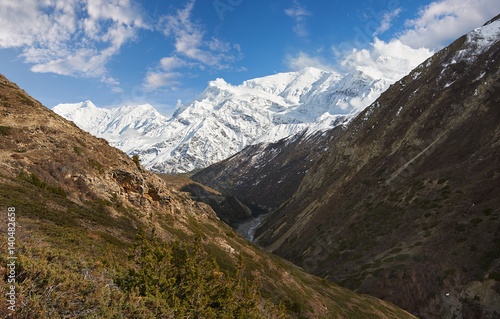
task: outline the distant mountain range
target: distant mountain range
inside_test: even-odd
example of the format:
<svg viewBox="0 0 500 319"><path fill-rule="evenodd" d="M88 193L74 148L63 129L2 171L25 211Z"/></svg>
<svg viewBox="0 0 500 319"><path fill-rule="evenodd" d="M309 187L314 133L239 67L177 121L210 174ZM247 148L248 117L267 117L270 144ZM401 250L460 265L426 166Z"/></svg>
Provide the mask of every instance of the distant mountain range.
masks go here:
<svg viewBox="0 0 500 319"><path fill-rule="evenodd" d="M374 79L359 71L348 74L342 74L311 68L307 68L297 72L283 73L246 81L236 87L227 83L221 78L209 83L207 89L188 105L179 106L171 118L164 117L150 105L128 106L111 109L98 108L90 101L73 104L60 104L53 108L55 112L95 135L106 139L112 144L130 155L135 154L139 155L144 166L152 171L164 173L181 173L203 168L229 157L249 145L274 142L286 137L307 131L311 134L344 123L371 103L389 86L390 82L383 79Z"/></svg>

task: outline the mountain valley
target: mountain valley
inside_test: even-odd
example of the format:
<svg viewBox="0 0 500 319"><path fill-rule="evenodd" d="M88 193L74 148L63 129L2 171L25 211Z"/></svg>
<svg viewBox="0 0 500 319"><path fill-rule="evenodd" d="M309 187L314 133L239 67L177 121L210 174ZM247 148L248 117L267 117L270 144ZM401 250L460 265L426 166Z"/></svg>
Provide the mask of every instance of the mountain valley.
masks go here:
<svg viewBox="0 0 500 319"><path fill-rule="evenodd" d="M371 294L394 303L422 318L496 318L500 313L500 225L498 219L500 203L500 144L500 89L500 20L494 20L464 36L436 54L388 89L380 98L352 120L343 133L332 140L328 150L316 161L305 175L297 191L281 207L266 217L254 236L256 244L293 262L306 270L360 292Z"/></svg>
<svg viewBox="0 0 500 319"><path fill-rule="evenodd" d="M1 75L0 80L0 208L15 207L19 214L20 299L31 306L18 311L20 318L111 316L151 317L185 315L281 318L497 318L500 314L500 46L500 16L451 43L394 83L384 79L374 79L359 71L343 74L311 68L249 80L235 87L221 79L214 80L190 105L179 105L171 118L164 117L150 105L102 109L91 103L61 104L49 110ZM216 293L199 291L184 283L204 300L177 295L153 265L188 275L173 255L185 255L184 264L199 268L200 287L211 287ZM179 302L174 306L165 303L166 290ZM52 263L63 279L43 268ZM236 306L226 307L219 297ZM156 278L150 287L146 278ZM154 282L166 284L159 289Z"/></svg>
<svg viewBox="0 0 500 319"><path fill-rule="evenodd" d="M374 295L394 303L422 318L494 318L500 314L499 265L500 226L498 222L500 190L499 159L500 122L499 105L499 56L500 22L495 19L459 39L430 58L392 86L358 116L342 125L321 133L322 138L301 144L304 139L294 137L269 145L249 147L230 158L196 173L192 178L200 182L267 209L270 213L263 218L256 231L254 243L293 262L306 270L360 292ZM312 158L315 148L324 150Z"/></svg>
<svg viewBox="0 0 500 319"><path fill-rule="evenodd" d="M10 233L15 240L15 247L10 256L2 253L0 260L6 266L15 255L15 268L0 267L0 276L14 278L9 287L15 291L15 305L13 309L4 302L0 305L0 316L16 318L153 318L205 317L326 318L356 317L415 318L396 306L373 297L361 295L309 274L289 262L263 251L245 240L219 219L211 207L194 197L209 195L221 200L216 192L184 179L167 178L167 182L144 168L125 153L108 145L104 139L94 137L45 107L4 77L0 76L0 204L2 225L9 223L7 212L15 211L15 231ZM6 240L1 243L2 250L6 253L8 244Z"/></svg>

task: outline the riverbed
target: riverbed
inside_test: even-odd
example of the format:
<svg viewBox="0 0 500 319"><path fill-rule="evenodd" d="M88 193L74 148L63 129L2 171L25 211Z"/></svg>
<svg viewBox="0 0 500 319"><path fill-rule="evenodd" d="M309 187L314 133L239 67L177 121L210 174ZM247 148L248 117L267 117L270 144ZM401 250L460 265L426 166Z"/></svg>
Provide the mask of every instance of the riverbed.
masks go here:
<svg viewBox="0 0 500 319"><path fill-rule="evenodd" d="M253 242L256 229L259 227L263 219L263 218L268 215L260 215L255 218L241 224L237 227L236 232L237 232L246 239L251 242Z"/></svg>

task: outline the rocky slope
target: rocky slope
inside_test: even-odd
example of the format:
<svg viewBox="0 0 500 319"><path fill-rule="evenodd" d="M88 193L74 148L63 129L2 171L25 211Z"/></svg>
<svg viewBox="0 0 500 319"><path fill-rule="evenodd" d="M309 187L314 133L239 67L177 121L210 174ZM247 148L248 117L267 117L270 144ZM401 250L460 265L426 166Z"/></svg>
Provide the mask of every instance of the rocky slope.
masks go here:
<svg viewBox="0 0 500 319"><path fill-rule="evenodd" d="M279 258L263 252L240 237L217 218L213 210L206 204L192 201L186 193L167 184L160 178L137 165L123 152L109 146L106 141L90 135L43 106L0 74L0 198L1 224L7 225L7 207L14 207L16 215L15 228L16 284L16 314L7 309L5 300L0 306L0 317L12 316L17 318L122 317L144 318L158 316L153 311L168 310L165 301L154 299L156 286L127 290L135 284L124 279L151 274L153 270L143 268L150 263L163 261L164 255L151 255L156 247L141 246L135 239L145 235L140 229L164 242L179 239L186 242L200 242L221 268L207 275L213 279L219 278L218 286L224 283L224 279L239 273L238 258L244 256L245 278L256 278L261 285L259 303L247 306L260 310L262 316L278 317L280 312L275 306L280 303L286 307L283 317L331 318L348 317L412 318L409 314L390 304L372 297L359 295L308 274ZM223 306L215 302L208 305L212 313ZM0 275L7 279L7 267L0 267ZM1 264L7 265L7 254L1 254ZM7 251L7 240L0 243L2 251ZM249 294L240 290L233 291L241 297ZM197 286L193 283L186 282L183 289ZM133 264L128 257L143 262ZM182 256L174 255L173 260L179 261ZM154 268L155 276L161 274ZM170 309L173 317L176 310Z"/></svg>
<svg viewBox="0 0 500 319"><path fill-rule="evenodd" d="M268 216L256 233L256 243L318 275L364 293L369 293L394 303L424 318L497 318L500 314L500 172L500 22L497 18L456 41L433 56L391 87L375 102L352 121L340 138L335 139L328 150L306 174L297 192L279 209Z"/></svg>
<svg viewBox="0 0 500 319"><path fill-rule="evenodd" d="M348 74L342 74L311 68L307 68L297 72L283 73L246 81L240 85L234 86L220 79L210 82L206 90L188 105L180 105L170 119L163 117L148 105L133 107L125 107L108 110L95 107L90 101L74 104L61 104L54 107L54 111L96 136L106 138L110 143L131 155L138 154L146 168L159 173L181 173L203 168L229 157L251 144L266 142L275 142L282 138L301 133L305 130L325 130L337 121L339 116L357 113L376 99L389 86L389 81L382 79L374 79L359 71Z"/></svg>
<svg viewBox="0 0 500 319"><path fill-rule="evenodd" d="M319 131L311 134L307 131L281 140L273 143L262 143L246 147L245 149L225 160L212 165L193 175L192 179L236 197L253 208L253 217L274 211L294 194L306 173L320 156L328 149L330 142L345 131L346 121L336 125L334 129L326 131ZM238 223L244 222L246 219L239 219Z"/></svg>
<svg viewBox="0 0 500 319"><path fill-rule="evenodd" d="M210 206L221 220L230 226L235 228L243 221L251 219L255 215L250 208L234 196L221 193L202 184L196 182L182 175L167 175L159 174L158 176L164 180L166 184L171 186L189 195L191 200L204 203Z"/></svg>

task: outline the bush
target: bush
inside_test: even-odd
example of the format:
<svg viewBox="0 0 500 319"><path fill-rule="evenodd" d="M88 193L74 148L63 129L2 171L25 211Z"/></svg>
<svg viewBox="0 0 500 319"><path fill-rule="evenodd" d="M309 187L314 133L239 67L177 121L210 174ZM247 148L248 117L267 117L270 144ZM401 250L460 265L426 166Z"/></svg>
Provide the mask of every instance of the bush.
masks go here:
<svg viewBox="0 0 500 319"><path fill-rule="evenodd" d="M7 126L0 126L0 135L1 135L5 136L10 134L11 127Z"/></svg>
<svg viewBox="0 0 500 319"><path fill-rule="evenodd" d="M404 261L408 259L409 255L410 254L398 254L400 255L396 255L395 258L396 261Z"/></svg>
<svg viewBox="0 0 500 319"><path fill-rule="evenodd" d="M101 163L100 164L97 160L90 158L88 159L90 167L94 168L95 169L101 174L104 172L104 169Z"/></svg>
<svg viewBox="0 0 500 319"><path fill-rule="evenodd" d="M132 158L133 162L135 163L138 168L140 165L141 159L140 161L139 155L133 155Z"/></svg>
<svg viewBox="0 0 500 319"><path fill-rule="evenodd" d="M54 186L48 185L46 189L51 193L58 195L65 198L67 197L67 195L63 188L59 186Z"/></svg>
<svg viewBox="0 0 500 319"><path fill-rule="evenodd" d="M489 274L489 278L492 279L496 280L496 281L500 282L500 273L496 272L493 272Z"/></svg>
<svg viewBox="0 0 500 319"><path fill-rule="evenodd" d="M36 174L32 173L28 174L21 170L18 176L18 178L27 182L41 189L43 189L49 192L60 196L65 198L68 196L67 195L63 188L59 186L56 186L48 185L39 178Z"/></svg>
<svg viewBox="0 0 500 319"><path fill-rule="evenodd" d="M482 218L478 217L474 218L471 221L471 222L473 225L477 225L481 223L483 220Z"/></svg>
<svg viewBox="0 0 500 319"><path fill-rule="evenodd" d="M118 286L128 293L136 293L143 298L145 305L158 317L170 317L173 313L176 318L192 317L197 318L245 318L260 317L261 312L258 307L259 303L259 288L254 280L251 284L242 276L243 266L243 259L240 254L237 270L234 276L221 272L215 260L210 258L207 252L202 246L201 235L197 235L193 243L188 244L177 241L169 243L161 242L153 235L148 237L142 228L138 233L136 246L134 252L134 266L121 274L117 280Z"/></svg>
<svg viewBox="0 0 500 319"><path fill-rule="evenodd" d="M82 149L77 146L76 145L73 149L74 151L77 155L81 155L83 153Z"/></svg>

